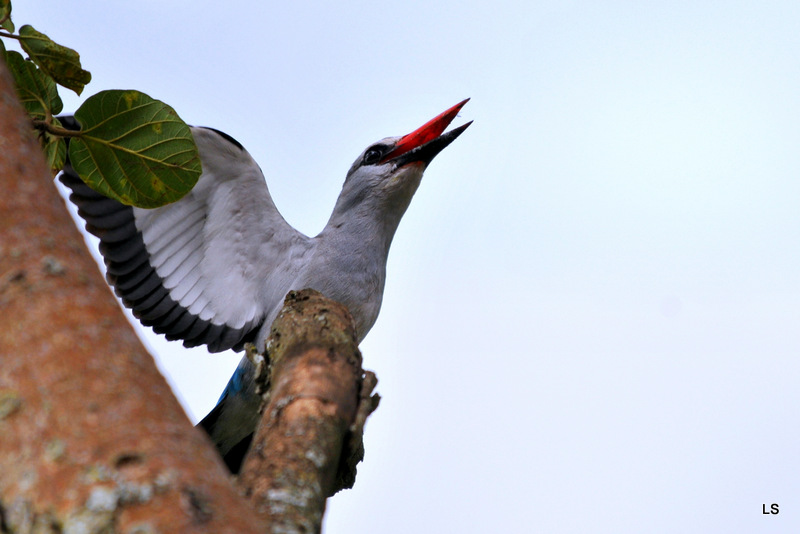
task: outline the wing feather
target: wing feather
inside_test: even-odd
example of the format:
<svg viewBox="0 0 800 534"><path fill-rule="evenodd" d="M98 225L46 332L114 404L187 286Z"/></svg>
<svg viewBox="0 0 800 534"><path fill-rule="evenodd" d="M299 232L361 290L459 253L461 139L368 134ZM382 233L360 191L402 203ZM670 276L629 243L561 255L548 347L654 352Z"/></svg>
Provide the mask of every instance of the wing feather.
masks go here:
<svg viewBox="0 0 800 534"><path fill-rule="evenodd" d="M201 202L190 202L191 199L186 199L184 206L185 214L178 210L164 212L163 217L155 217L153 213L148 213L144 210L137 210L137 227L143 234L145 241L145 246L151 251L155 252L169 247L173 241L183 235L193 236L201 230L204 223L205 207ZM147 216L146 220L142 220L142 216Z"/></svg>
<svg viewBox="0 0 800 534"><path fill-rule="evenodd" d="M107 272L113 276L123 276L141 268L148 260L148 256L146 251L143 247L142 249L137 250L136 254L128 260L116 262L107 262Z"/></svg>
<svg viewBox="0 0 800 534"><path fill-rule="evenodd" d="M254 338L257 330L290 288L305 256L311 252L312 241L286 223L274 205L260 169L248 153L240 145L224 134L207 128L191 128L202 160L203 172L195 188L182 199L172 204L151 210L129 207L98 194L83 183L68 163L59 179L73 191L69 198L77 205L88 230L101 239L100 249L107 267L107 279L123 302L141 322L170 339L182 339L186 346L208 345L209 350L241 349L242 343Z"/></svg>

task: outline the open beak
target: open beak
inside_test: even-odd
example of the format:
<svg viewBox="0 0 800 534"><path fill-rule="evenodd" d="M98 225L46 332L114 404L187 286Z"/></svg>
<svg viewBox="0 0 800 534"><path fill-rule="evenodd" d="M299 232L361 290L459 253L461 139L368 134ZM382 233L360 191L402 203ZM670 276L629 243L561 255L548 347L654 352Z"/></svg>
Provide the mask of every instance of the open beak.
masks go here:
<svg viewBox="0 0 800 534"><path fill-rule="evenodd" d="M432 119L416 130L400 138L393 150L386 154L379 163L385 163L393 160L399 166L414 162L422 162L427 164L440 152L461 134L473 121L467 123L446 133L442 134L461 109L470 100L468 98Z"/></svg>

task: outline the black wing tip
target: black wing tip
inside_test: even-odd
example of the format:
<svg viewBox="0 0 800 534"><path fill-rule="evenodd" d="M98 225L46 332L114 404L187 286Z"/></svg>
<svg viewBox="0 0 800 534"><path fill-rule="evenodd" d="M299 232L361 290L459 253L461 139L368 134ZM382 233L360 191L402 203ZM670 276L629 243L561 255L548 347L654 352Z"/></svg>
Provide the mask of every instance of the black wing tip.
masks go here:
<svg viewBox="0 0 800 534"><path fill-rule="evenodd" d="M77 120L73 115L69 114L67 115L60 115L56 117L62 125L66 129L74 131L81 131L81 126Z"/></svg>
<svg viewBox="0 0 800 534"><path fill-rule="evenodd" d="M230 349L241 352L245 343L252 340L261 324L261 320L251 321L239 328L215 324L191 313L171 297L168 290L163 286L164 282L150 262L150 257L141 232L137 229L133 209L101 194L88 187L67 161L59 180L71 190L70 199L78 208L78 213L85 220L87 230L100 239L100 249L107 267L106 277L114 292L142 323L171 340L183 340L184 347L206 346L210 352L220 352ZM80 125L73 115L58 116L65 128L72 130L80 130ZM244 147L230 135L212 128L203 128L214 132L244 152Z"/></svg>
<svg viewBox="0 0 800 534"><path fill-rule="evenodd" d="M197 127L214 132L235 146L240 150L243 151L245 150L242 144L240 143L234 138L228 134L219 130L215 128L202 126Z"/></svg>
<svg viewBox="0 0 800 534"><path fill-rule="evenodd" d="M133 209L91 190L77 175L68 164L59 178L71 191L70 199L77 206L89 232L100 238L100 250L105 260L107 281L113 288L115 293L142 323L171 340L183 340L186 347L207 345L211 352L219 352L233 348L240 352L244 343L256 334L250 330L259 325L254 322L249 323L238 329L201 319L173 300L164 286L164 281L149 262L149 256L141 233L136 227ZM239 146L232 138L218 131L222 136ZM78 123L72 122L68 127Z"/></svg>

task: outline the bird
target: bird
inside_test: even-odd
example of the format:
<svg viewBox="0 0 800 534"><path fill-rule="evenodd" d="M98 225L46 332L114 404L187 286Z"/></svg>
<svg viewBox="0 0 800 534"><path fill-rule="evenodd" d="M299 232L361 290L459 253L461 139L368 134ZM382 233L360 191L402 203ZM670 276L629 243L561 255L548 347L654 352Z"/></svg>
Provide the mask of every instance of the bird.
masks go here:
<svg viewBox="0 0 800 534"><path fill-rule="evenodd" d="M382 303L388 253L393 237L429 163L473 122L446 131L469 98L446 110L407 135L386 138L369 145L352 163L327 224L319 234L310 238L292 227L281 215L271 197L262 170L242 145L229 135L209 127L191 127L203 170L194 188L178 201L153 209L135 208L107 197L86 186L67 160L59 179L68 189L88 232L98 237L106 268L106 279L122 302L142 324L171 340L181 340L186 347L206 345L209 351L241 350L250 342L261 353L272 325L289 291L311 288L345 305L354 319L359 344L375 323ZM208 434L231 472L237 473L258 422L261 399L253 382L256 367L246 355L240 362L212 411L198 425ZM80 130L80 123L72 116L59 117L66 127Z"/></svg>

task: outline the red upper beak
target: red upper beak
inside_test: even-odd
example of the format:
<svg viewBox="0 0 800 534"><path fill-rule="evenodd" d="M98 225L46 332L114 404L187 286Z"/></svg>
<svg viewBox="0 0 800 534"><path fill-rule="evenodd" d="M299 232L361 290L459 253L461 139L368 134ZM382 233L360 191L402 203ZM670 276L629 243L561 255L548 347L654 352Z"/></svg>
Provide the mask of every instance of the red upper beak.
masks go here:
<svg viewBox="0 0 800 534"><path fill-rule="evenodd" d="M450 108L429 121L416 130L400 138L393 150L385 155L379 163L383 163L396 158L428 143L439 137L445 130L457 115L460 110L469 100L469 97L461 102Z"/></svg>

